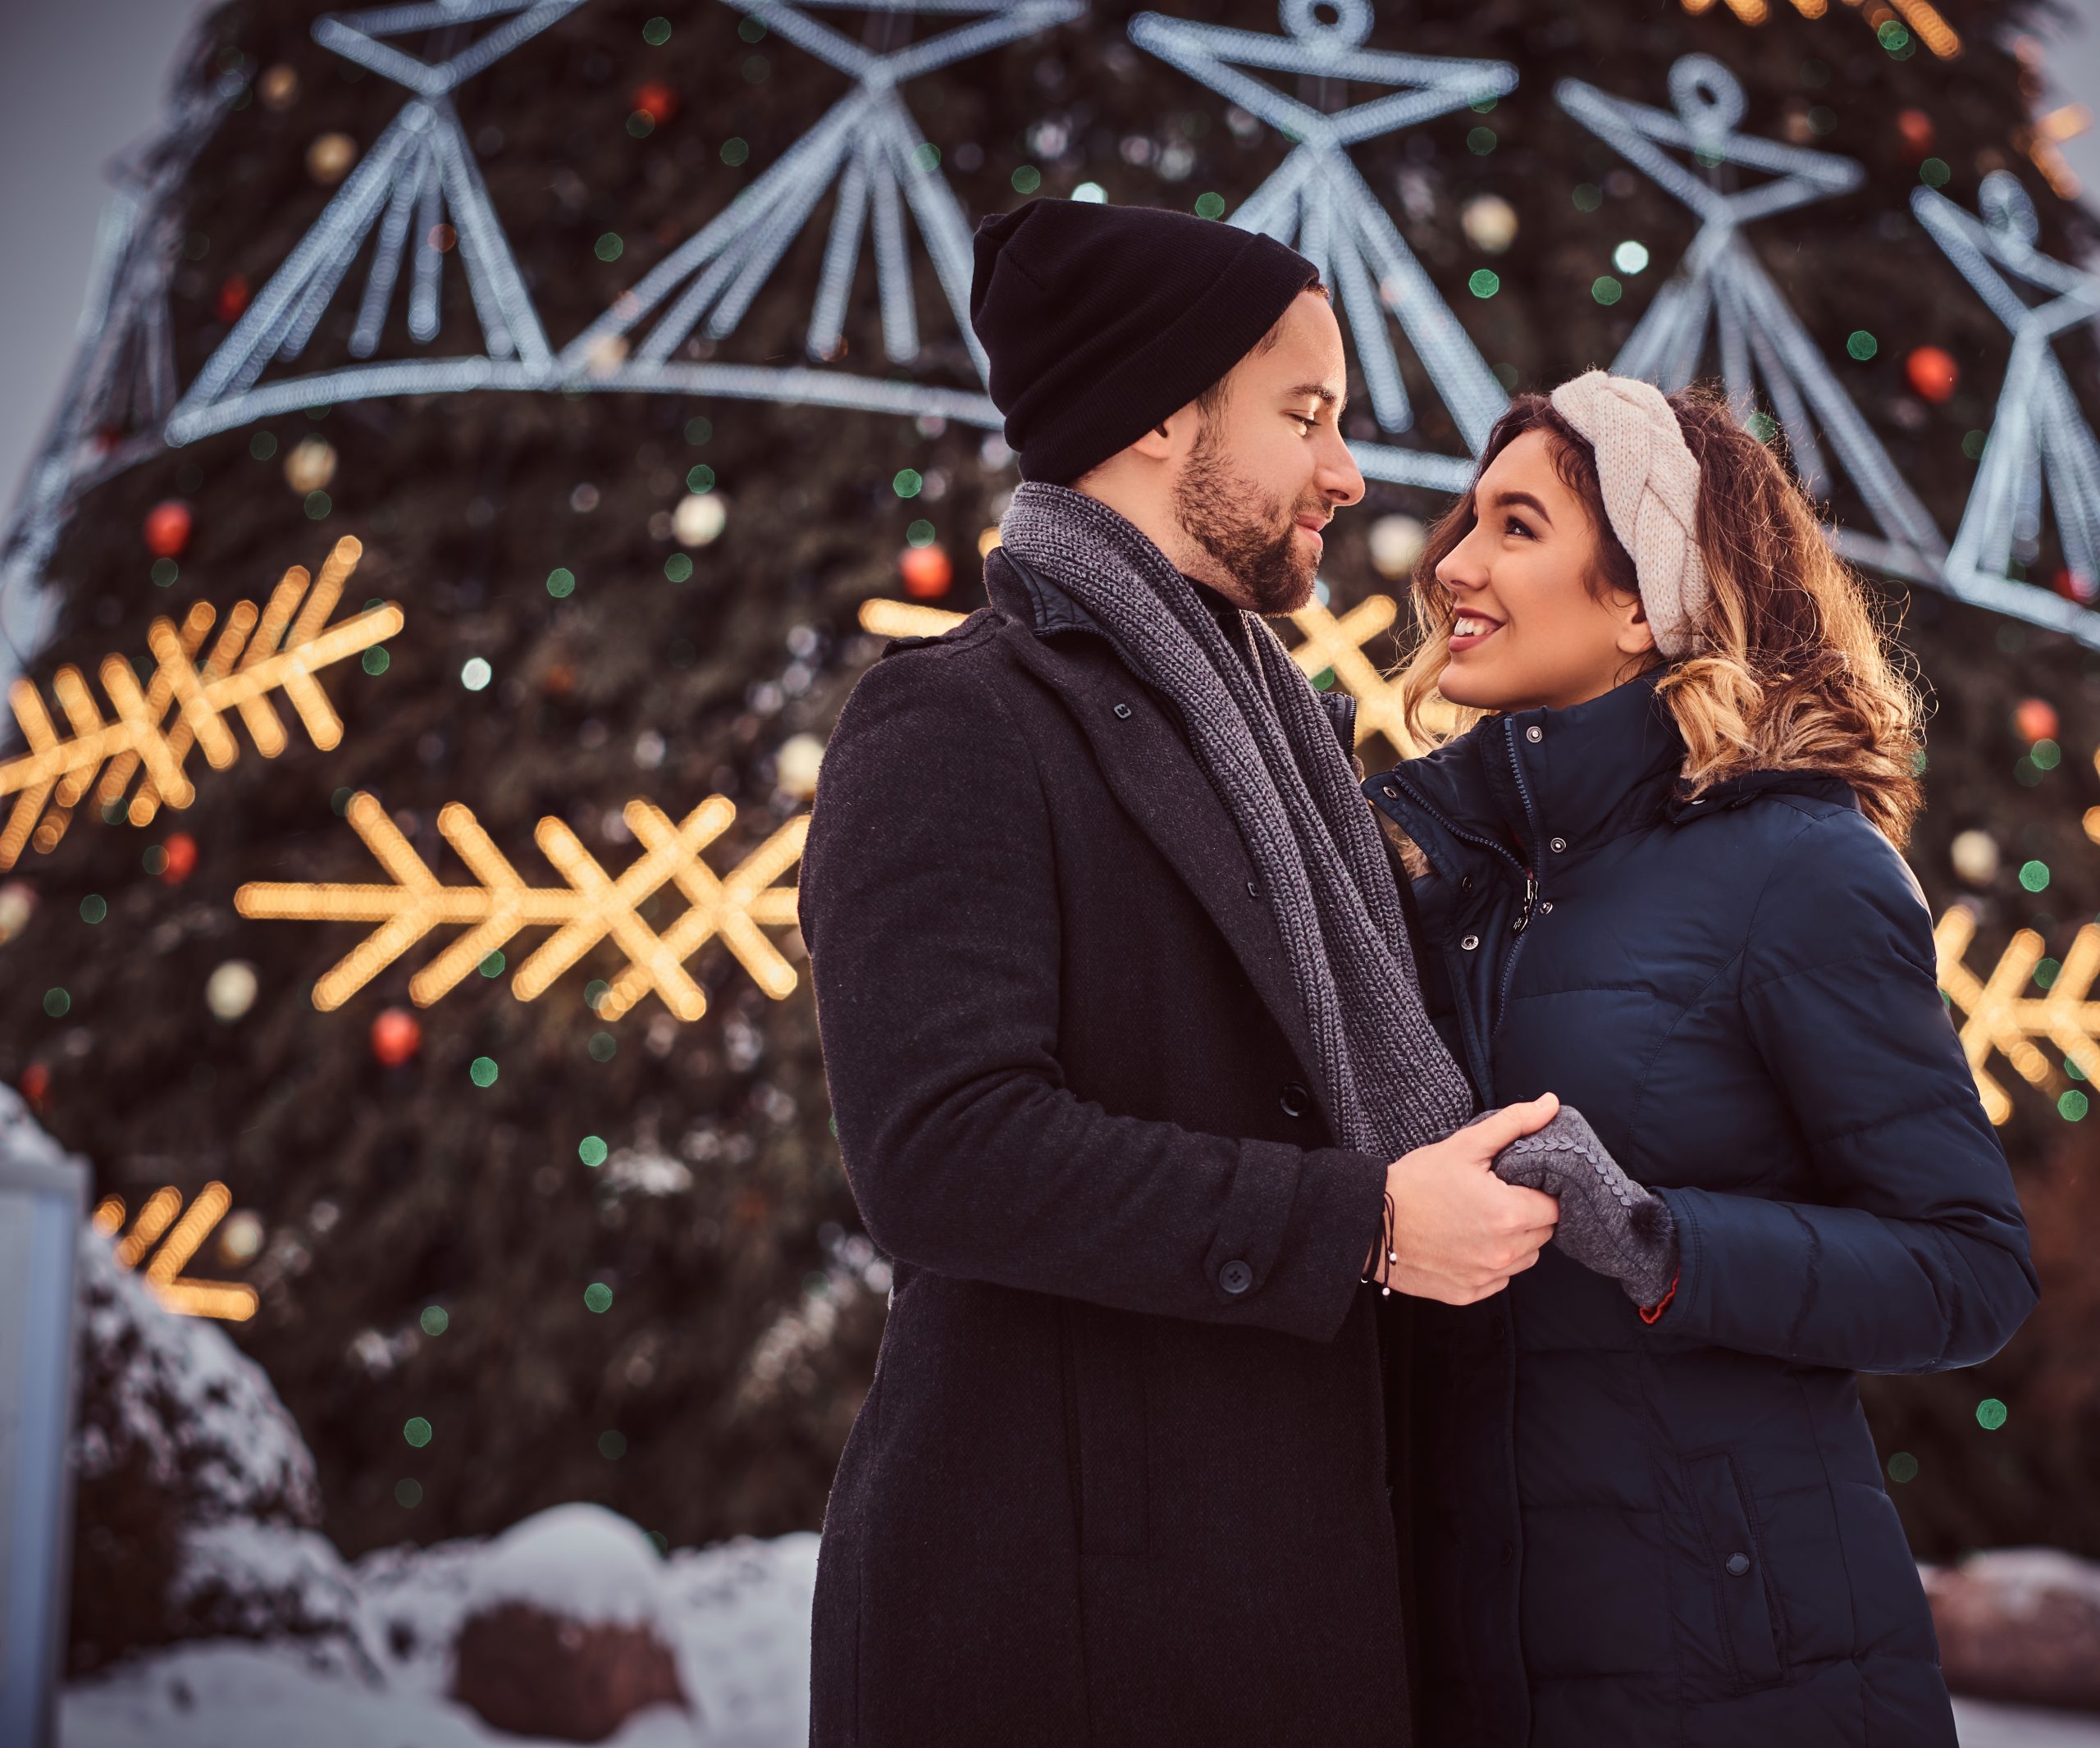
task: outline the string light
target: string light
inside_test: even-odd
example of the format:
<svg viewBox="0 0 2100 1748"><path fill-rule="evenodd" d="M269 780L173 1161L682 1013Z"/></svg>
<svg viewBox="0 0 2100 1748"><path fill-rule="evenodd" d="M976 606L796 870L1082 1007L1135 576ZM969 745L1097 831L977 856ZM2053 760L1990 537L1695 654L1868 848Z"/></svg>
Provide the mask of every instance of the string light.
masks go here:
<svg viewBox="0 0 2100 1748"><path fill-rule="evenodd" d="M184 1198L175 1186L162 1186L141 1206L130 1230L117 1239L113 1255L121 1267L136 1270L158 1241L161 1247L144 1267L145 1280L164 1307L180 1314L242 1321L253 1316L259 1300L254 1289L246 1284L190 1278L181 1272L231 1207L231 1194L224 1183L215 1180L206 1185L177 1220ZM91 1225L98 1233L112 1236L121 1231L125 1212L124 1198L114 1193L103 1197L91 1216Z"/></svg>
<svg viewBox="0 0 2100 1748"><path fill-rule="evenodd" d="M1141 12L1129 25L1130 40L1228 98L1295 143L1282 163L1229 218L1233 226L1271 235L1304 253L1338 289L1379 429L1394 436L1412 430L1415 419L1386 326L1388 312L1399 324L1466 444L1468 454L1458 457L1362 441L1349 446L1367 477L1451 491L1463 490L1491 423L1508 404L1503 389L1350 159L1348 147L1514 90L1518 75L1509 63L1363 50L1374 18L1370 0L1283 0L1279 11L1287 38ZM1329 114L1242 70L1249 66L1297 75L1400 87L1392 94Z"/></svg>
<svg viewBox="0 0 2100 1748"><path fill-rule="evenodd" d="M706 1011L705 997L682 962L717 934L766 994L782 1000L797 987L797 974L760 930L797 923L796 890L774 883L800 859L809 816L790 819L724 879L709 869L699 854L733 823L737 810L726 797L713 795L678 824L648 801L629 801L621 816L643 851L617 879L607 874L559 817L541 818L534 840L568 886L532 888L514 869L465 806L451 802L438 813L437 828L478 879L478 885L441 885L372 796L359 791L347 806L349 820L394 884L247 883L235 892L235 909L248 918L376 921L382 924L315 984L314 1006L333 1011L434 928L472 925L409 980L409 996L421 1006L437 1002L521 930L547 925L556 932L521 964L511 983L518 1000L533 1000L599 942L609 938L630 961L596 1006L600 1019L617 1019L652 989L679 1020L696 1020ZM640 905L665 884L675 884L689 906L661 935L638 915Z"/></svg>
<svg viewBox="0 0 2100 1748"><path fill-rule="evenodd" d="M1956 591L1993 608L2070 632L2089 647L2100 647L2100 616L2082 606L2100 586L2100 450L2054 348L2055 339L2100 317L2100 276L2053 259L2035 249L2039 225L2031 201L2016 177L2001 170L1986 176L1979 189L1979 216L1928 187L1912 190L1913 213L2012 335L2011 351L1974 484L1946 564ZM2011 561L2038 553L2045 481L2075 600L2008 578ZM2033 304L2008 282L2008 276L2047 295Z"/></svg>
<svg viewBox="0 0 2100 1748"><path fill-rule="evenodd" d="M1962 52L1960 36L1928 0L1890 0L1895 11L1938 59L1952 58ZM1728 8L1742 23L1760 26L1769 20L1772 10L1768 0L1727 0ZM1828 0L1792 0L1796 11L1804 18L1815 21L1825 16L1828 10ZM1684 12L1693 16L1701 16L1713 10L1714 0L1680 0ZM1856 9L1860 0L1847 0L1847 4Z"/></svg>
<svg viewBox="0 0 2100 1748"><path fill-rule="evenodd" d="M18 678L7 695L29 751L0 765L0 796L19 796L0 833L0 869L11 868L27 843L48 853L62 837L72 810L92 785L105 816L114 810L135 772L146 775L123 815L135 827L148 824L162 804L184 809L195 793L184 768L191 746L199 746L214 769L233 764L239 747L225 717L237 714L262 756L275 757L287 744L286 732L267 695L281 689L317 749L331 750L340 742L344 725L313 676L320 669L377 644L404 623L400 609L390 603L369 608L331 627L326 623L362 553L358 541L338 541L314 580L303 567L290 567L260 613L250 601L238 601L201 667L194 660L216 616L208 603L194 605L180 628L165 616L152 621L147 639L157 664L151 682L142 687L128 659L115 653L105 658L98 671L116 720L104 720L79 669L64 665L53 675L51 687L73 734L62 737L34 684Z"/></svg>

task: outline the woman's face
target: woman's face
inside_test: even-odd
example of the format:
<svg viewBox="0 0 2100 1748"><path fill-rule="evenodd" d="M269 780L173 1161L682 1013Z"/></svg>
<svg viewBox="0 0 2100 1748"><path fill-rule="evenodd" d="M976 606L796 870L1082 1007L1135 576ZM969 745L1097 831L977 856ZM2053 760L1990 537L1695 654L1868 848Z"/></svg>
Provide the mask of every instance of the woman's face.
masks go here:
<svg viewBox="0 0 2100 1748"><path fill-rule="evenodd" d="M1495 459L1477 483L1474 526L1434 571L1457 611L1449 640L1449 659L1437 683L1441 694L1454 704L1501 712L1533 707L1566 708L1600 696L1647 667L1655 645L1637 594L1592 593L1588 580L1596 573L1598 534L1581 499L1559 478L1547 432L1534 428L1517 436Z"/></svg>

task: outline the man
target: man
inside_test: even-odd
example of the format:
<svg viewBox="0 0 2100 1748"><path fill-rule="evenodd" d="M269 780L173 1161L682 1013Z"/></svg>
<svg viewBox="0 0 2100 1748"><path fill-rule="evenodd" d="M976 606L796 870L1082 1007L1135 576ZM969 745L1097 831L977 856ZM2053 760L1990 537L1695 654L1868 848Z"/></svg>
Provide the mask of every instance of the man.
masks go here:
<svg viewBox="0 0 2100 1748"><path fill-rule="evenodd" d="M895 1290L874 1381L843 1454L824 1519L813 1625L812 1742L824 1745L1404 1743L1409 1737L1403 1586L1374 1285L1468 1303L1532 1263L1554 1226L1554 1199L1494 1178L1494 1152L1552 1114L1549 1098L1450 1134L1473 1110L1468 1084L1423 1015L1397 890L1350 766L1354 701L1316 695L1258 616L1299 607L1310 595L1325 523L1363 491L1336 423L1346 389L1340 329L1310 263L1271 239L1179 214L1043 199L979 230L971 311L1023 476L986 568L990 606L943 638L899 640L855 687L829 748L802 870L800 903L842 1157L870 1235L895 1259Z"/></svg>

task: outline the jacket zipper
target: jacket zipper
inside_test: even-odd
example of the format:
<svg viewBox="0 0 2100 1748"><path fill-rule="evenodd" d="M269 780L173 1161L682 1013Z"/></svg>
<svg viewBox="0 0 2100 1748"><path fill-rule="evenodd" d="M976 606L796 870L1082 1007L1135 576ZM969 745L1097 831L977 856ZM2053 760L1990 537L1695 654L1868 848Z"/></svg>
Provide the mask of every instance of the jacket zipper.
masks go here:
<svg viewBox="0 0 2100 1748"><path fill-rule="evenodd" d="M1511 933L1516 938L1505 960L1491 1035L1498 1031L1507 1011L1508 993L1516 959L1522 944L1522 938L1532 917L1537 897L1538 884L1536 871L1541 858L1534 814L1527 786L1517 752L1513 726L1505 717L1502 721L1506 748L1524 816L1531 851L1528 865L1524 868L1525 889L1521 911L1512 924Z"/></svg>

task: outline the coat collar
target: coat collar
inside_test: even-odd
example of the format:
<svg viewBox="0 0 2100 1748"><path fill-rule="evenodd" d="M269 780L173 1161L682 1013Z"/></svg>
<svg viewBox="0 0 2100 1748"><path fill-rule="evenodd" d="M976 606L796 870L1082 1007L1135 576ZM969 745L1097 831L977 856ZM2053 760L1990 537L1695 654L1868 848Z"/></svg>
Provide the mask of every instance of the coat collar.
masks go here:
<svg viewBox="0 0 2100 1748"><path fill-rule="evenodd" d="M1493 838L1530 861L1533 846L1559 842L1579 851L1655 823L1681 826L1742 806L1769 792L1799 793L1856 808L1857 798L1842 778L1810 770L1755 770L1723 779L1694 796L1682 793L1678 783L1687 750L1673 718L1656 694L1660 670L1654 670L1577 706L1559 710L1540 707L1487 718L1466 733L1363 784L1367 797L1411 831L1422 822L1409 819L1404 800L1410 792L1461 833Z"/></svg>

